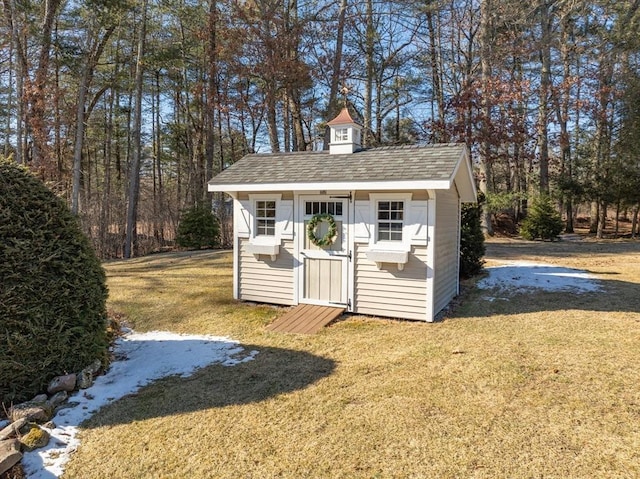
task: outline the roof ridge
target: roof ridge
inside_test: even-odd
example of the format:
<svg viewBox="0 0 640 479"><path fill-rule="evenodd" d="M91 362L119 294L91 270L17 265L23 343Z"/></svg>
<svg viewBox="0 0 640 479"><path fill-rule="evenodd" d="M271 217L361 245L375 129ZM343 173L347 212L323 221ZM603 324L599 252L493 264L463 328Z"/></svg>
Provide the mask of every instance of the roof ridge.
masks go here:
<svg viewBox="0 0 640 479"><path fill-rule="evenodd" d="M455 147L464 147L466 143L460 142L450 142L448 143L421 143L409 145L387 145L368 148L364 148L360 151L391 150L402 150L413 149L432 148Z"/></svg>
<svg viewBox="0 0 640 479"><path fill-rule="evenodd" d="M327 154L330 152L327 150L307 150L303 151L281 152L257 153L249 153L243 157L257 157L278 156L300 156L304 155L304 156L312 154Z"/></svg>
<svg viewBox="0 0 640 479"><path fill-rule="evenodd" d="M409 145L388 145L358 149L353 153L364 152L372 152L378 151L401 150L418 149L429 148L458 147L464 147L466 143L460 142L451 142L447 143L421 143ZM280 152L256 153L250 153L245 156L249 157L274 156L297 156L315 154L329 154L329 150L306 150L304 151Z"/></svg>

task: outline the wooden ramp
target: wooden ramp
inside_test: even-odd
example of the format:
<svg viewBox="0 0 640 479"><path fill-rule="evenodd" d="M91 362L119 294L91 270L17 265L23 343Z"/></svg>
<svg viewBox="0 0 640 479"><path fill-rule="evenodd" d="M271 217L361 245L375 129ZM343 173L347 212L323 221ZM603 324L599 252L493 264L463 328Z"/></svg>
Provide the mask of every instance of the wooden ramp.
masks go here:
<svg viewBox="0 0 640 479"><path fill-rule="evenodd" d="M266 327L266 329L271 331L292 333L311 334L315 333L340 316L346 309L342 307L332 307L304 304L300 304Z"/></svg>

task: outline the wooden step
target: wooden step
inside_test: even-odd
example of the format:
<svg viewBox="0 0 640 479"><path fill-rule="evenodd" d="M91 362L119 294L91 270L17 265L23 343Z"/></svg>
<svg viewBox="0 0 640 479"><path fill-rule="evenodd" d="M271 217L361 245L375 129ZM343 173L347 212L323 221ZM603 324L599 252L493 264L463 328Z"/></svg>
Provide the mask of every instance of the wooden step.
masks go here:
<svg viewBox="0 0 640 479"><path fill-rule="evenodd" d="M315 333L339 317L346 309L342 307L323 306L306 304L300 304L267 326L266 330L277 332L281 332L305 334L311 334Z"/></svg>

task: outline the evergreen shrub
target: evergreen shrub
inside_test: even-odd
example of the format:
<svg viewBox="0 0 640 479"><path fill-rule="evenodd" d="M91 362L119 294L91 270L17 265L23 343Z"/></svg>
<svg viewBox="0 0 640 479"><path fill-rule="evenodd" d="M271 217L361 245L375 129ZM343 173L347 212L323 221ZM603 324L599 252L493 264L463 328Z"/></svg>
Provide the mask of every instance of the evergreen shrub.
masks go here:
<svg viewBox="0 0 640 479"><path fill-rule="evenodd" d="M98 359L106 361L108 342L106 335L106 304L107 292L105 275L100 263L78 223L63 201L52 193L44 184L25 169L0 158L0 402L7 405L25 400L44 390L53 377L69 372L77 372Z"/></svg>
<svg viewBox="0 0 640 479"><path fill-rule="evenodd" d="M545 240L555 240L562 231L564 226L561 216L555 208L550 197L543 195L534 199L528 210L527 216L523 221L520 228L520 233L523 238L530 240L534 240L538 239Z"/></svg>
<svg viewBox="0 0 640 479"><path fill-rule="evenodd" d="M463 204L461 214L461 232L460 255L460 277L467 278L477 275L482 270L484 263L485 248L484 235L481 226L482 203L484 199L481 193L476 204Z"/></svg>
<svg viewBox="0 0 640 479"><path fill-rule="evenodd" d="M203 206L196 206L184 211L178 228L176 240L178 246L191 249L211 248L219 245L219 223L209 207Z"/></svg>

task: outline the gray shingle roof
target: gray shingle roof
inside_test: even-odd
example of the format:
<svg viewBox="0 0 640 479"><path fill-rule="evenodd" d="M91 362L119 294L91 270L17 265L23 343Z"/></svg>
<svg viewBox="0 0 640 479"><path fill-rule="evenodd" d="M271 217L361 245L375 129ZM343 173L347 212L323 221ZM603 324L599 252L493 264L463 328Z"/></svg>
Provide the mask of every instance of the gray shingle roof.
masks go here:
<svg viewBox="0 0 640 479"><path fill-rule="evenodd" d="M384 147L360 150L350 154L338 154L330 155L327 151L267 154L251 154L244 157L209 181L209 185L255 185L337 182L426 181L451 180L459 161L463 157L466 147L462 144L435 144L430 145L391 147Z"/></svg>

